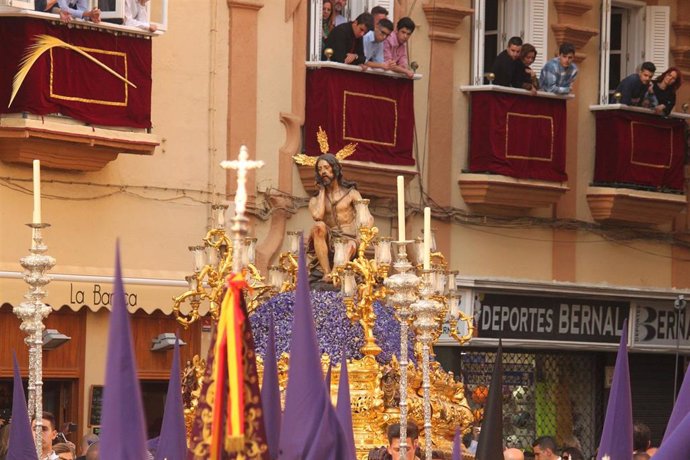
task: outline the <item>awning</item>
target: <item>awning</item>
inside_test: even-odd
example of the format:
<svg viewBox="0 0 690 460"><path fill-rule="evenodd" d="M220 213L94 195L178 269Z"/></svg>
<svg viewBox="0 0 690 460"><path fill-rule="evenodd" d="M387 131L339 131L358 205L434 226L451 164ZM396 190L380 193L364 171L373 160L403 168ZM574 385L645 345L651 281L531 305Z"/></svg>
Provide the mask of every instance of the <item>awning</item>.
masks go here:
<svg viewBox="0 0 690 460"><path fill-rule="evenodd" d="M113 278L109 276L63 274L49 273L51 281L46 287L47 295L43 301L57 310L67 307L77 312L85 307L94 312L111 308ZM128 308L131 312L142 310L149 314L157 310L171 315L173 303L172 298L179 295L187 290L188 286L184 280L145 278L123 278ZM24 295L28 290L29 286L24 282L21 272L7 271L0 271L0 304L18 305L24 299Z"/></svg>

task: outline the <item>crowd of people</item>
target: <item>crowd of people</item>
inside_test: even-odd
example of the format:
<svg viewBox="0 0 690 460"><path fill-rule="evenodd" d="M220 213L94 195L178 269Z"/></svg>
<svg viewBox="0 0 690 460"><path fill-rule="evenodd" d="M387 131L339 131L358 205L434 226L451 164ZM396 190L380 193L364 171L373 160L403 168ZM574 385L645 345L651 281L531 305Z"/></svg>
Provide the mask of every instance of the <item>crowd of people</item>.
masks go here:
<svg viewBox="0 0 690 460"><path fill-rule="evenodd" d="M82 437L79 447L67 440L63 433L58 432L54 415L49 412L43 412L42 423L42 453L39 460L99 460L99 437L94 434L88 434ZM504 460L588 460L596 457L596 453L590 456L586 456L578 439L571 435L563 438L559 445L553 436L540 436L532 443L531 448L523 450L513 447L506 447L503 451ZM368 460L417 460L423 457L419 440L420 431L416 424L411 422L406 425L407 453L404 459L400 458L400 424L390 424L386 430L388 445L373 449L369 452ZM657 450L652 444L651 429L646 425L637 421L633 426L633 456L631 460L648 460L653 457ZM475 456L481 431L477 426L461 438L466 452ZM5 460L8 451L10 424L0 420L0 460ZM150 459L154 458L158 437L146 443ZM448 452L434 449L432 458L442 460L449 458ZM35 420L32 424L32 430L35 426Z"/></svg>
<svg viewBox="0 0 690 460"><path fill-rule="evenodd" d="M347 21L344 15L345 0L324 0L322 20L323 28L322 59L352 65L360 65L363 70L372 69L379 69L391 71L402 74L410 78L414 77L414 72L410 67L408 60L407 44L416 26L410 17L404 17L399 19L395 27L388 17L388 12L384 7L378 6L373 7L371 11L360 14L353 21ZM326 54L326 50L330 50L332 55Z"/></svg>
<svg viewBox="0 0 690 460"><path fill-rule="evenodd" d="M58 14L62 22L69 23L76 19L79 19L96 23L100 23L102 10L98 7L89 7L89 0L35 0L35 7L36 11ZM157 30L156 24L150 22L150 11L149 0L124 0L124 18L121 24L153 32ZM101 0L97 3L102 7L110 11L115 9L114 0Z"/></svg>
<svg viewBox="0 0 690 460"><path fill-rule="evenodd" d="M541 436L534 440L530 449L523 450L512 447L506 447L503 451L504 460L589 460L597 455L588 456L584 454L580 441L573 435L565 437L559 446L553 436ZM631 460L650 460L658 449L652 447L651 432L648 426L642 423L635 423L633 427L633 456ZM400 460L400 424L392 424L387 429L388 445L369 451L368 460ZM413 423L407 423L407 441L408 451L405 460L416 460L424 457L419 442L419 428ZM476 428L464 436L461 440L468 454L475 455L480 431ZM448 453L438 450L433 450L432 458L442 460L448 458Z"/></svg>
<svg viewBox="0 0 690 460"><path fill-rule="evenodd" d="M525 89L536 95L538 90L559 94L569 94L572 90L572 86L578 74L578 67L574 64L575 48L571 43L561 43L557 56L545 63L538 77L531 67L535 60L538 52L534 46L528 43L524 43L520 37L510 37L506 48L496 57L491 70L492 77L489 82L497 85ZM615 91L621 100L612 101L631 106L637 106L652 109L659 115L669 116L676 102L676 92L681 85L681 75L679 70L673 66L653 80L657 67L651 62L645 62L641 64L639 72L629 75L621 81Z"/></svg>
<svg viewBox="0 0 690 460"><path fill-rule="evenodd" d="M62 432L58 432L56 425L56 419L52 413L45 411L42 417L42 452L39 460L99 460L100 441L98 436L94 434L86 434L82 438L79 446L68 440ZM3 421L0 425L0 460L5 460L8 452L9 442L10 424ZM147 444L149 459L153 460L158 438L155 438ZM35 426L35 420L32 424L32 430Z"/></svg>
<svg viewBox="0 0 690 460"><path fill-rule="evenodd" d="M563 43L559 48L558 56L548 61L543 67L538 78L531 66L535 60L538 52L534 46L528 43L523 44L522 38L516 36L509 39L507 46L496 58L491 69L493 76L491 83L502 86L526 89L535 95L538 90L560 94L569 94L578 73L578 67L574 64L575 48L571 43Z"/></svg>

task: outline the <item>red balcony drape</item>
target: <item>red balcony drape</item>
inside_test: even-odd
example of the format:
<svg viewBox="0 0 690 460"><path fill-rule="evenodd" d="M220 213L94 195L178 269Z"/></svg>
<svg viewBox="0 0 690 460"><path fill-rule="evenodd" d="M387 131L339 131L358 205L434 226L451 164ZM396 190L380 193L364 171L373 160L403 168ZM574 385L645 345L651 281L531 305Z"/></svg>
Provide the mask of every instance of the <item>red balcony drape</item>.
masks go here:
<svg viewBox="0 0 690 460"><path fill-rule="evenodd" d="M685 121L681 119L660 117L655 115L638 113L622 110L609 110L596 112L596 155L594 181L600 183L613 183L625 185L637 185L683 191L684 179L683 167L685 159Z"/></svg>
<svg viewBox="0 0 690 460"><path fill-rule="evenodd" d="M565 169L566 149L565 145L566 127L566 100L489 91L485 92L478 91L471 94L471 130L469 171L479 173L493 173L518 178L561 182L567 180Z"/></svg>
<svg viewBox="0 0 690 460"><path fill-rule="evenodd" d="M34 18L0 17L0 109L0 113L27 112L40 115L59 113L90 124L125 127L146 128L151 127L151 40L132 36L116 35L109 32L77 28ZM37 37L42 34L56 37L66 43L79 47L133 83L136 88L130 86L75 51L58 47L45 52L35 63L29 72L11 106L8 105L12 89L12 81L29 46L35 43Z"/></svg>
<svg viewBox="0 0 690 460"><path fill-rule="evenodd" d="M334 153L349 143L357 143L356 153L348 159L363 161L369 161L389 165L415 165L412 150L414 131L413 80L328 68L312 69L307 71L307 86L305 132L306 154L311 155L320 155L320 150L316 138L316 133L320 125L328 134L330 153Z"/></svg>

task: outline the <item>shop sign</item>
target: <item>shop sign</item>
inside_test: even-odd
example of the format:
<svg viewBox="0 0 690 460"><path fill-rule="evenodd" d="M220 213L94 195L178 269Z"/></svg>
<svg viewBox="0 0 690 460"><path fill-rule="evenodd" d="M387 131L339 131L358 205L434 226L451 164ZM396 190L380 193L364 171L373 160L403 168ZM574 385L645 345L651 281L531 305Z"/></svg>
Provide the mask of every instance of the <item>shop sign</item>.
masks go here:
<svg viewBox="0 0 690 460"><path fill-rule="evenodd" d="M112 286L102 286L101 284L95 283L87 287L79 286L75 286L74 283L70 283L70 305L82 305L86 303L96 307L112 307L113 293L109 292ZM135 292L124 292L124 299L128 307L137 307L138 294Z"/></svg>
<svg viewBox="0 0 690 460"><path fill-rule="evenodd" d="M488 293L480 293L475 297L474 308L475 325L479 338L501 338L508 339L562 341L592 343L619 343L624 320L629 316L630 302L591 299L554 297L544 297Z"/></svg>
<svg viewBox="0 0 690 460"><path fill-rule="evenodd" d="M673 348L679 346L684 349L690 347L690 322L686 320L686 310L682 310L679 314L674 307L673 301L661 303L644 303L636 305L635 314L635 323L633 331L633 341L635 346Z"/></svg>

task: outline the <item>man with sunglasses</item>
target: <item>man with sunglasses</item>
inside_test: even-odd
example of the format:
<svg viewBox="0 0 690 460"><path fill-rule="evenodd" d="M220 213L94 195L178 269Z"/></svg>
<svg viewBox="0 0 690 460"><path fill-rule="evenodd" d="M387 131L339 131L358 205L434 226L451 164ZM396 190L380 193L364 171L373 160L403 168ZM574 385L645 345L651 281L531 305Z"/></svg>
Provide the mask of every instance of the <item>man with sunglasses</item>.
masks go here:
<svg viewBox="0 0 690 460"><path fill-rule="evenodd" d="M42 452L39 460L59 460L58 455L53 450L53 441L57 436L57 431L55 428L55 418L52 413L43 411L42 416ZM32 423L32 433L35 428L36 422L35 419Z"/></svg>

